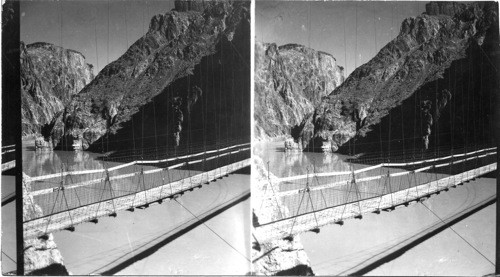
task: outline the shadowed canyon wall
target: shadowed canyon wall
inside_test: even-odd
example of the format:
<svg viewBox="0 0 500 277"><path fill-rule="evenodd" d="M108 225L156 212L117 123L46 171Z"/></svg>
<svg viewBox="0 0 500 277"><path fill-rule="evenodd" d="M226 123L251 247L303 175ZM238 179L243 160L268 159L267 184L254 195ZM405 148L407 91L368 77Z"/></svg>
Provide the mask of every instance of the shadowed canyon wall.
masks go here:
<svg viewBox="0 0 500 277"><path fill-rule="evenodd" d="M134 152L138 157L148 155L148 151L155 152L161 148L162 155L173 150L198 151L207 148L213 148L221 144L250 142L250 26L249 17L241 20L235 28L234 33L230 38L222 37L216 45L211 46L213 53L202 58L199 63L189 70L191 74L177 79L167 86L149 102L142 107L138 107L138 111L114 134L110 134L97 140L91 145L90 149L97 152L104 152L127 149L138 149ZM143 147L147 152L142 151Z"/></svg>
<svg viewBox="0 0 500 277"><path fill-rule="evenodd" d="M381 119L380 124L374 125L365 137L358 137L340 148L339 152L354 154L364 152L382 152L384 156L391 150L409 150L413 149L434 151L445 148L479 147L484 144L491 144L494 140L494 129L495 95L499 95L498 70L498 60L500 51L498 33L498 17L493 15L493 20L480 43L471 43L462 58L452 62L449 68L445 69L441 78L427 83L419 88L399 106L391 110L388 115ZM450 3L431 3L426 6L428 15L437 16L442 13L448 15L452 14L455 6ZM492 3L484 3L485 7L496 11L495 6L487 7Z"/></svg>
<svg viewBox="0 0 500 277"><path fill-rule="evenodd" d="M497 21L497 5L493 2L455 3L446 2L439 2L427 4L427 12L419 16L406 19L402 24L399 36L386 45L372 60L356 69L343 84L322 101L315 110L313 119L314 129L314 137L309 140L308 149L313 150L335 151L354 137L363 137L373 129L392 109L397 110L402 103L417 92L419 113L416 117L422 126L422 131L411 136L420 139L420 147L429 147L433 128L437 128L435 122L446 121L448 112L442 110L451 102L458 111L466 105L465 109L470 111L469 102L473 97L455 101L457 90L464 89L465 94L481 94L489 91L473 89L482 79L476 74L474 78L479 81L474 85L463 80L470 78L468 73L461 70L452 70L453 77L446 79L447 70L456 62L458 67L475 67L480 62L478 54L483 44L488 45L490 40L496 40L495 36L488 32ZM415 117L410 111L415 107L412 103L402 108L405 118ZM468 120L462 119L453 123L456 132L460 132L459 125ZM479 111L479 103L489 97L482 95L482 100L476 99L475 110ZM473 65L465 64L468 56L475 61ZM392 128L397 128L394 124L400 120L391 120ZM448 85L452 79L456 87ZM413 124L404 120L405 126ZM461 116L471 118L462 112ZM370 139L366 139L363 143L367 143ZM488 76L485 71L482 76Z"/></svg>
<svg viewBox="0 0 500 277"><path fill-rule="evenodd" d="M64 147L79 142L85 150L104 135L114 134L139 111L156 96L164 92L173 82L185 78L196 79L196 67L204 57L213 55L217 52L226 50L226 54L235 47L232 41L237 35L235 30L245 21L249 21L249 2L235 1L222 1L218 2L203 2L204 10L195 5L194 10L189 10L190 7L177 3L176 9L152 18L147 34L134 43L119 59L109 64L97 75L95 79L78 94L67 109L64 119L66 135L60 146ZM174 105L184 105L191 101L191 105L197 106L193 97L184 97L194 91L191 85L186 85L186 89L174 85L171 89L176 96L183 96L184 100L178 99ZM170 106L173 110L177 109L177 126L180 121L187 122L179 117L179 107ZM214 64L224 64L220 57L215 59ZM198 96L211 94L199 86L202 91ZM227 42L221 51L217 48L223 41ZM229 60L232 56L223 54L224 59ZM146 129L153 129L150 124Z"/></svg>

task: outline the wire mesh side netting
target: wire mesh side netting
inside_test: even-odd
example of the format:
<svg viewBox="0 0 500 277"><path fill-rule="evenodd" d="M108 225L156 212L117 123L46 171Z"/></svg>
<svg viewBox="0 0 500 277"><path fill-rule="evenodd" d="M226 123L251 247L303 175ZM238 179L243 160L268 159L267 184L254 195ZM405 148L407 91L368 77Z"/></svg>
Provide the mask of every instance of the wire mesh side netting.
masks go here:
<svg viewBox="0 0 500 277"><path fill-rule="evenodd" d="M279 183L277 192L262 201L276 201L285 207L288 213L278 212L271 218L277 219L272 222L261 222L261 226L275 222L302 216L348 205L358 205L362 202L370 203L370 208L377 210L381 207L394 206L403 204L407 205L411 201L416 201L452 187L482 175L488 170L488 166L496 163L496 149L483 151L477 151L455 155L449 158L445 157L438 158L433 155L427 155L428 160L413 159L394 167L373 167L365 166L376 164L380 159L364 160L365 165L357 166L353 164L351 173L347 172L339 172L332 174L321 174L311 173L294 180L287 180ZM369 169L363 172L362 168ZM363 212L360 206L359 213Z"/></svg>
<svg viewBox="0 0 500 277"><path fill-rule="evenodd" d="M131 208L136 205L135 201L136 195L140 194L142 198L141 204L156 201L202 184L219 176L223 176L239 169L239 164L235 164L250 157L250 152L247 143L236 147L224 146L219 149L223 151L207 151L188 157L179 156L166 162L155 160L151 163L141 164L120 164L116 167L117 163L105 162L101 172L94 172L83 174L68 174L37 181L31 183L32 192L34 203L41 208L44 214L31 220L83 207L102 202L113 202L112 200L127 197L132 197Z"/></svg>

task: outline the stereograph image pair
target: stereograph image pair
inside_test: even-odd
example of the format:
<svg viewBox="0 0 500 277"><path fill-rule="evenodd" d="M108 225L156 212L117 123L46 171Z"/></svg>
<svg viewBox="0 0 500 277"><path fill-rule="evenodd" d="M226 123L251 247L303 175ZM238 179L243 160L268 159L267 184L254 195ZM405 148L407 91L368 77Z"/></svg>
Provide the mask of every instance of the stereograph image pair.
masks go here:
<svg viewBox="0 0 500 277"><path fill-rule="evenodd" d="M6 1L2 7L2 274L8 275L428 275L484 276L496 274L497 144L499 125L499 2L351 1L302 1L159 0L39 1Z"/></svg>

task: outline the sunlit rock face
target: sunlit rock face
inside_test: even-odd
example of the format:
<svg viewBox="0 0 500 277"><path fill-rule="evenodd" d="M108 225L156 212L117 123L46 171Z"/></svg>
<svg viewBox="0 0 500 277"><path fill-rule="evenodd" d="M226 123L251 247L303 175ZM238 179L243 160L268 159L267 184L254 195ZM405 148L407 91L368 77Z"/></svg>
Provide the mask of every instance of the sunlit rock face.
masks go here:
<svg viewBox="0 0 500 277"><path fill-rule="evenodd" d="M487 32L497 19L496 4L487 2L479 3L446 3L436 2L427 5L427 12L419 16L405 19L401 25L399 35L382 49L372 60L357 68L341 86L336 89L316 107L312 121L314 128L314 135L308 142L307 149L317 151L335 151L354 137L363 137L391 111L425 85L442 78L453 62L465 58L469 48L483 44ZM429 125L429 111L443 108L450 99L445 101L433 99L446 94L441 86L434 93L427 103L429 110L423 107L421 102L417 103L423 114L427 113L427 125ZM420 140L419 145L426 148L425 141L431 133L423 133L416 134ZM452 98L456 90L448 89ZM433 122L438 119L434 115Z"/></svg>
<svg viewBox="0 0 500 277"><path fill-rule="evenodd" d="M74 95L78 94L94 77L93 69L92 65L86 63L85 58L81 53L50 44L41 42L27 45L21 43L20 55L21 63L21 72L22 130L23 136L35 135L36 136L43 136L42 140L46 140L45 144L52 144L50 137L58 135L55 127L60 121L65 108L69 103ZM59 128L63 125L59 123Z"/></svg>
<svg viewBox="0 0 500 277"><path fill-rule="evenodd" d="M203 57L213 55L217 51L216 47L221 40L231 41L240 22L249 18L249 2L239 1L213 1L199 2L182 1L175 4L176 8L171 11L154 16L151 20L147 33L133 44L120 58L104 67L94 80L77 95L67 109L64 119L64 141L72 142L79 141L82 148L86 149L105 134L113 134L122 128L122 124L130 120L133 115L175 81L194 74L195 65L199 64ZM188 87L182 94L192 90Z"/></svg>
<svg viewBox="0 0 500 277"><path fill-rule="evenodd" d="M255 98L254 102L255 136L262 139L284 136L294 136L293 128L299 125L308 117L312 115L315 106L320 102L322 97L328 95L343 82L344 76L343 68L337 65L335 58L329 54L300 45L294 44L283 45L256 43L255 48Z"/></svg>

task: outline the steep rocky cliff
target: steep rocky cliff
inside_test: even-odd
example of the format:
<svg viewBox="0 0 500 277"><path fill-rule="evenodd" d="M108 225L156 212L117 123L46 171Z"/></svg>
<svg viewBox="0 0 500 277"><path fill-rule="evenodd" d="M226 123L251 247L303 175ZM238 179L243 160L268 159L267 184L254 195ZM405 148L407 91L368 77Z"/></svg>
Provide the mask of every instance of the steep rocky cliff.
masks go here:
<svg viewBox="0 0 500 277"><path fill-rule="evenodd" d="M399 106L393 109L364 137L359 137L350 143L350 149L346 144L338 150L345 153L382 152L385 157L389 151L396 150L438 151L444 148L452 148L468 147L469 149L493 142L495 126L494 119L496 96L500 94L500 86L498 82L498 68L500 48L498 24L498 17L494 15L494 20L486 31L481 43L471 43L467 49L463 58L453 61L450 67L444 70L441 78L427 83L419 88ZM428 3L426 14L433 16L454 14L453 10L458 10L457 3L438 3ZM498 10L494 7L488 7L486 3L484 9Z"/></svg>
<svg viewBox="0 0 500 277"><path fill-rule="evenodd" d="M129 150L136 149L137 158L149 156L156 157L170 153L184 151L200 151L226 143L249 142L250 136L250 23L246 8L244 8L241 20L235 26L233 34L229 37L224 35L215 45L209 47L215 51L205 56L189 70L190 74L179 78L170 83L148 103L139 108L139 112L132 115L130 120L121 124L121 128L114 134L110 133L94 142L89 149L98 152L106 152L118 150L114 157L120 156L120 150Z"/></svg>
<svg viewBox="0 0 500 277"><path fill-rule="evenodd" d="M356 69L342 85L334 91L317 106L312 122L314 126L314 138L309 140L308 148L315 150L337 151L339 147L355 136L363 137L394 108L400 106L403 101L411 96L420 88L427 84L442 78L445 71L456 61L466 57L468 49L483 44L488 30L494 23L497 17L496 3L490 2L460 3L438 2L427 5L427 12L419 16L405 19L402 24L399 35L385 46L372 60ZM419 109L424 112L423 119L427 109L435 110L438 105L435 99L441 96L434 94L432 98L433 102L420 103ZM423 140L426 135L422 132L419 136ZM448 89L453 96L457 91ZM443 93L443 88L434 91Z"/></svg>
<svg viewBox="0 0 500 277"><path fill-rule="evenodd" d="M20 55L21 65L21 72L22 126L22 132L23 136L32 135L42 135L47 138L51 137L51 132L54 130L53 125L59 122L65 107L71 102L73 96L79 93L94 78L93 67L85 62L85 57L80 53L69 49L65 49L48 43L43 42L26 45L22 42Z"/></svg>
<svg viewBox="0 0 500 277"><path fill-rule="evenodd" d="M328 95L344 81L343 68L337 65L335 58L329 54L311 49L301 45L291 44L280 46L273 44L256 43L255 48L255 99L254 103L255 125L255 137L260 138L265 138L289 135L293 132L295 126L300 125L304 120L312 115L314 107L318 105L322 97Z"/></svg>
<svg viewBox="0 0 500 277"><path fill-rule="evenodd" d="M241 22L249 20L249 2L237 1L198 2L193 5L190 1L177 2L175 10L154 16L151 20L148 32L131 46L119 59L106 66L74 99L64 115L65 131L64 139L60 146L71 145L78 140L84 150L106 134L106 138L114 134L140 110L143 116L144 106L156 96L170 89L174 96L185 96L190 94L194 88L189 84L183 84L183 88L171 88L175 80L197 79L193 74L204 57L213 55L217 52L221 42L226 42L225 53L229 53L237 29ZM166 99L167 104L157 111L164 109L163 114L172 113L178 103L173 103L171 97ZM148 108L147 115L155 113ZM220 59L212 63L223 64ZM202 95L207 93L202 86ZM181 102L186 105L190 101L186 100ZM223 57L228 60L233 56ZM149 130L156 129L150 125ZM184 110L183 116L188 117ZM146 124L152 124L152 119ZM158 117L157 122L162 122ZM131 135L128 139L133 140Z"/></svg>

